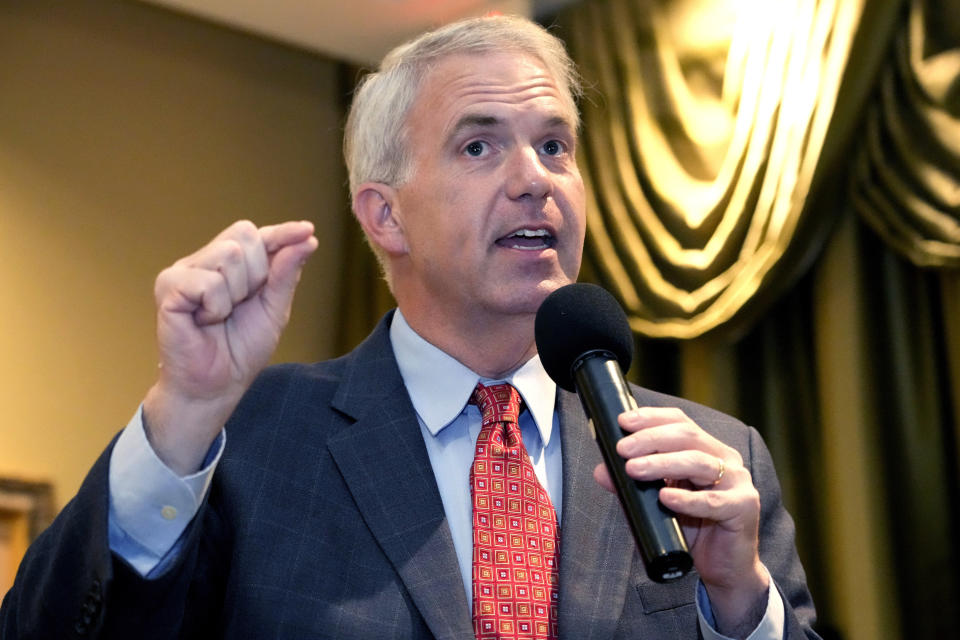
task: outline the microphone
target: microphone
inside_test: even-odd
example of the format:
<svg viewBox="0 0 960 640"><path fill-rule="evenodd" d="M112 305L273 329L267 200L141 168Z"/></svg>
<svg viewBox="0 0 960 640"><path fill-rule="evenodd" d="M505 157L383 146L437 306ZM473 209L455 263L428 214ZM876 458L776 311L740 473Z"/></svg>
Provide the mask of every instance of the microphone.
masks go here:
<svg viewBox="0 0 960 640"><path fill-rule="evenodd" d="M622 374L629 368L633 353L633 337L625 312L609 292L596 285L580 283L563 286L549 295L538 310L535 321L535 337L542 364L552 379L563 389L577 392L592 423L597 441L645 564L648 576L654 581L664 582L680 578L689 571L693 563L681 530L672 512L660 503L658 495L664 481L639 481L629 477L625 469L626 460L616 453L616 442L626 434L619 426L617 418L620 413L638 407Z"/></svg>

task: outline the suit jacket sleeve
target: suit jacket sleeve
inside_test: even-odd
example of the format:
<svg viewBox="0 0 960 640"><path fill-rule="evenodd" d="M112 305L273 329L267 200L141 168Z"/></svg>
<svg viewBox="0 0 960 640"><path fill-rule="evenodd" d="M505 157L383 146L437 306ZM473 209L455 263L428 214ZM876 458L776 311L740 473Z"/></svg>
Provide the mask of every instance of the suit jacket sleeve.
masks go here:
<svg viewBox="0 0 960 640"><path fill-rule="evenodd" d="M785 612L785 638L819 638L812 628L816 616L812 599L807 587L805 573L797 553L795 543L795 529L793 521L782 503L780 487L769 451L757 431L750 427L748 442L749 449L747 459L754 484L759 490L761 501L761 512L759 546L760 557L774 578L771 588L778 588L783 600Z"/></svg>
<svg viewBox="0 0 960 640"><path fill-rule="evenodd" d="M176 638L189 629L191 635L202 632L206 617L197 614L215 605L217 589L212 585L223 575L225 536L214 511L205 503L196 516L204 519L202 539L196 521L185 532L186 539L180 559L162 576L148 581L108 548L108 471L113 442L92 467L77 494L30 547L20 566L14 585L4 599L0 614L0 638L22 640L56 638ZM185 607L187 601L197 606Z"/></svg>

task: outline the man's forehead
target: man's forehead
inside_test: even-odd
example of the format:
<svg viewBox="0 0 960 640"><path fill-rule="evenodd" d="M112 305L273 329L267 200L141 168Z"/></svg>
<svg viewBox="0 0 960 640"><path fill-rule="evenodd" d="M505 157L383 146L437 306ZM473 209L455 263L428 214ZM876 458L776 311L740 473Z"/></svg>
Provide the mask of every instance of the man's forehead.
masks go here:
<svg viewBox="0 0 960 640"><path fill-rule="evenodd" d="M444 129L484 126L495 126L503 123L497 114L499 106L529 105L536 104L547 111L542 117L545 125L577 128L576 108L568 90L538 57L524 52L499 52L491 52L450 54L431 66L423 78L412 111L425 111L431 118L449 116Z"/></svg>

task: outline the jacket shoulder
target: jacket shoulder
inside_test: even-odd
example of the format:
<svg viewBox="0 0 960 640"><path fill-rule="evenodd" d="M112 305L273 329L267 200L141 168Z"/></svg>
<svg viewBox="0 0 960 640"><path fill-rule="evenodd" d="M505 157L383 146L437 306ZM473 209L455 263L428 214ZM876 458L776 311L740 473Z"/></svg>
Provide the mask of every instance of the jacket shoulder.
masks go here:
<svg viewBox="0 0 960 640"><path fill-rule="evenodd" d="M708 406L683 398L651 390L631 383L630 387L635 399L640 406L664 407L677 407L707 431L717 428L734 431L745 431L749 429L740 419Z"/></svg>

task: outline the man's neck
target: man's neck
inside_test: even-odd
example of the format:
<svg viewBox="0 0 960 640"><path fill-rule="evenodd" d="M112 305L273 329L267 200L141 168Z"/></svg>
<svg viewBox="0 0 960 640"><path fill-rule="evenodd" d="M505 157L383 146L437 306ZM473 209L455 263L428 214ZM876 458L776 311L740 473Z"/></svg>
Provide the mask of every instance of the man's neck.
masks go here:
<svg viewBox="0 0 960 640"><path fill-rule="evenodd" d="M400 308L407 322L413 330L425 340L443 351L483 377L496 379L505 377L521 366L537 353L534 337L534 326L535 314L520 314L499 318L494 322L470 317L465 323L452 320L443 314L427 313L416 307L411 308L401 304Z"/></svg>

